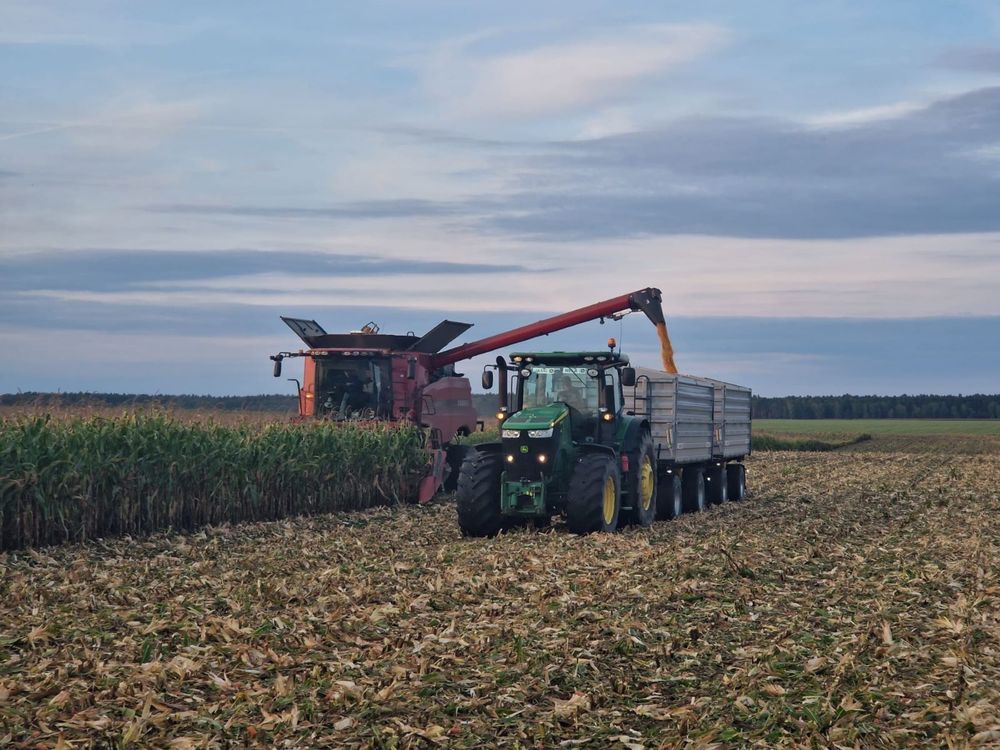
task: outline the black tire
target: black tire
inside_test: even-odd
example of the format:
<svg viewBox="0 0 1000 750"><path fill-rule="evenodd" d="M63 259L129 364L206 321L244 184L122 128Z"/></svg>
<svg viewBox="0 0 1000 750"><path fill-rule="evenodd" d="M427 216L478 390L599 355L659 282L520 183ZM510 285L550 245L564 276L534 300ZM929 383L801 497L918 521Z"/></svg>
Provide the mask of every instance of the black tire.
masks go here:
<svg viewBox="0 0 1000 750"><path fill-rule="evenodd" d="M504 527L504 518L501 513L500 496L500 479L502 471L502 460L500 454L475 451L468 455L462 465L458 480L456 500L459 524L463 536L485 537L497 535Z"/></svg>
<svg viewBox="0 0 1000 750"><path fill-rule="evenodd" d="M587 453L579 457L575 466L569 487L566 515L568 528L572 533L583 534L600 531L612 532L617 529L620 515L621 505L620 476L615 458L603 453ZM604 512L605 491L610 481L613 485L613 508L609 519Z"/></svg>
<svg viewBox="0 0 1000 750"><path fill-rule="evenodd" d="M706 487L706 499L709 504L714 505L718 505L726 502L728 498L728 481L726 467L723 463L722 465L713 465L708 468L705 473Z"/></svg>
<svg viewBox="0 0 1000 750"><path fill-rule="evenodd" d="M449 468L449 472L443 484L443 492L454 492L457 488L462 465L467 457L476 450L473 446L449 444L446 449L446 461Z"/></svg>
<svg viewBox="0 0 1000 750"><path fill-rule="evenodd" d="M743 501L746 497L746 470L744 465L740 463L732 463L727 466L727 475L728 493L730 501Z"/></svg>
<svg viewBox="0 0 1000 750"><path fill-rule="evenodd" d="M706 508L706 498L704 474L700 467L685 467L682 475L683 489L683 504L685 513L700 512Z"/></svg>
<svg viewBox="0 0 1000 750"><path fill-rule="evenodd" d="M684 512L682 480L675 470L661 476L659 480L657 502L657 519L662 520L672 519L680 516Z"/></svg>
<svg viewBox="0 0 1000 750"><path fill-rule="evenodd" d="M657 465L653 442L650 433L644 431L636 450L629 454L629 472L627 480L628 497L631 508L630 521L644 527L650 527L657 518ZM644 486L644 473L649 484ZM645 505L643 499L648 499Z"/></svg>

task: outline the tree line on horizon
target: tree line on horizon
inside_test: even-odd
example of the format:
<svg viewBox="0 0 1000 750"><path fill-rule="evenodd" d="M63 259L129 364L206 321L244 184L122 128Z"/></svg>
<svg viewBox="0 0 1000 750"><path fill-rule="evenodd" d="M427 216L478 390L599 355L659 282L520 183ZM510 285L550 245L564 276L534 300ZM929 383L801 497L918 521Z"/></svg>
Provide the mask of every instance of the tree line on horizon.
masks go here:
<svg viewBox="0 0 1000 750"><path fill-rule="evenodd" d="M1000 419L1000 394L944 395L854 396L845 394L838 396L820 396L752 397L752 414L755 419Z"/></svg>
<svg viewBox="0 0 1000 750"><path fill-rule="evenodd" d="M846 394L837 396L819 396L753 397L752 411L754 419L1000 419L1000 394L945 395L858 396ZM23 392L15 394L0 394L0 406L36 407L45 408L98 406L121 408L139 408L158 407L184 409L212 409L225 411L294 412L298 409L295 395L265 394L245 396L171 395L74 392L68 393ZM497 405L496 394L473 394L474 405L481 416L495 415Z"/></svg>

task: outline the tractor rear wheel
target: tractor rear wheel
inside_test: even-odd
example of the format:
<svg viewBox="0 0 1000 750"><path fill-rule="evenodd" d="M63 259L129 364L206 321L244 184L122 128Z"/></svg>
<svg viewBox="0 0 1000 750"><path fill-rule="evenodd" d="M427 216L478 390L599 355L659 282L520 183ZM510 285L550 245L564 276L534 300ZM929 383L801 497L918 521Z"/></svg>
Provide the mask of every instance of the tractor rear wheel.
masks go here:
<svg viewBox="0 0 1000 750"><path fill-rule="evenodd" d="M685 513L700 512L705 509L706 497L704 474L700 467L690 466L684 468L682 477L683 487L683 504Z"/></svg>
<svg viewBox="0 0 1000 750"><path fill-rule="evenodd" d="M721 504L727 501L728 497L728 478L725 464L713 465L707 470L705 475L706 483L706 498L708 502L713 505Z"/></svg>
<svg viewBox="0 0 1000 750"><path fill-rule="evenodd" d="M648 432L644 432L640 440L638 448L629 455L628 497L631 508L631 521L647 528L656 520L658 499L655 450L651 436Z"/></svg>
<svg viewBox="0 0 1000 750"><path fill-rule="evenodd" d="M727 466L727 479L729 499L733 501L740 501L745 499L746 495L746 471L745 466L741 463L732 463Z"/></svg>
<svg viewBox="0 0 1000 750"><path fill-rule="evenodd" d="M582 534L599 531L612 532L618 528L621 500L619 471L614 457L603 453L585 453L577 460L569 486L567 502L567 525L572 533Z"/></svg>
<svg viewBox="0 0 1000 750"><path fill-rule="evenodd" d="M659 481L657 501L657 519L664 520L678 518L683 512L683 493L681 477L674 471L662 475Z"/></svg>
<svg viewBox="0 0 1000 750"><path fill-rule="evenodd" d="M496 535L504 526L504 518L501 512L500 494L501 490L500 481L502 470L502 460L500 454L475 451L467 456L461 468L458 480L456 501L460 528L464 536L486 537Z"/></svg>

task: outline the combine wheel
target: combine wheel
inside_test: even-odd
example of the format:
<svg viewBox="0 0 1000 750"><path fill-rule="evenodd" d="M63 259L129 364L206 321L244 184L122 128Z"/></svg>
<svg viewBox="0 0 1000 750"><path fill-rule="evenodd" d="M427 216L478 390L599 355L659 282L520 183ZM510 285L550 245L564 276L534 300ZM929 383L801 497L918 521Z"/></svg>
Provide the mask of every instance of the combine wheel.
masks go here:
<svg viewBox="0 0 1000 750"><path fill-rule="evenodd" d="M685 512L700 512L704 510L706 505L706 491L703 471L700 467L689 466L684 468L682 480L683 484L683 504Z"/></svg>
<svg viewBox="0 0 1000 750"><path fill-rule="evenodd" d="M740 501L746 498L746 471L745 466L741 463L732 463L727 466L727 478L729 499L733 501Z"/></svg>
<svg viewBox="0 0 1000 750"><path fill-rule="evenodd" d="M457 484L457 505L459 524L463 535L482 537L496 535L505 526L500 502L502 463L500 454L475 451L466 456L462 465Z"/></svg>
<svg viewBox="0 0 1000 750"><path fill-rule="evenodd" d="M587 453L578 458L570 483L567 501L567 525L572 533L583 534L599 531L612 532L618 528L621 500L619 471L614 457L603 453Z"/></svg>
<svg viewBox="0 0 1000 750"><path fill-rule="evenodd" d="M683 493L681 476L675 471L661 475L658 489L657 508L657 519L664 520L679 517L683 512Z"/></svg>
<svg viewBox="0 0 1000 750"><path fill-rule="evenodd" d="M462 465L468 456L470 456L475 450L472 446L464 445L449 444L446 448L446 459L449 470L447 477L444 482L443 489L446 492L454 492L457 488Z"/></svg>
<svg viewBox="0 0 1000 750"><path fill-rule="evenodd" d="M630 454L629 459L628 495L631 508L631 521L645 527L651 526L657 516L657 482L655 453L651 436L648 432L644 432L641 438L637 450Z"/></svg>
<svg viewBox="0 0 1000 750"><path fill-rule="evenodd" d="M726 467L724 464L714 465L714 464L705 471L706 489L706 498L709 504L716 505L726 502L728 498L728 480Z"/></svg>

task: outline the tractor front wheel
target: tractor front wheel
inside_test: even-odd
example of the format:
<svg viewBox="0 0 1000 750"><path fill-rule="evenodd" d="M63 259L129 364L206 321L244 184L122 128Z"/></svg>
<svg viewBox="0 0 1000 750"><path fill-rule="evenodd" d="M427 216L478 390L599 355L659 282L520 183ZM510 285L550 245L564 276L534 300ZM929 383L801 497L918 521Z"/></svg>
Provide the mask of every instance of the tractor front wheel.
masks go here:
<svg viewBox="0 0 1000 750"><path fill-rule="evenodd" d="M463 536L487 537L496 535L504 526L500 500L501 486L502 460L499 454L476 451L467 455L462 465L458 479L456 500L459 524Z"/></svg>
<svg viewBox="0 0 1000 750"><path fill-rule="evenodd" d="M598 531L613 532L618 526L621 504L620 477L615 457L602 453L585 453L577 461L570 483L567 501L567 524L571 533L584 534Z"/></svg>

